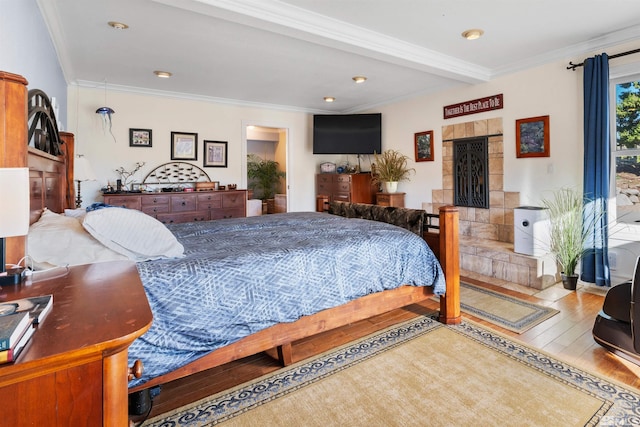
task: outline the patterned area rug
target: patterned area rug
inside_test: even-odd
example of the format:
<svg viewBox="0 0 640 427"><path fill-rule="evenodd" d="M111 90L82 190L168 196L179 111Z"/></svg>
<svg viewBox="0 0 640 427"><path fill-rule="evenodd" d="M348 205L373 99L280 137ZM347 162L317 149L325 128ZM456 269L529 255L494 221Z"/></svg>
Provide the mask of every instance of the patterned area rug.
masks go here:
<svg viewBox="0 0 640 427"><path fill-rule="evenodd" d="M420 317L306 361L301 362L256 380L147 421L144 426L323 426L469 426L490 425L513 426L606 426L637 425L640 421L640 395L638 391L601 378L470 322L455 326L445 326L428 317Z"/></svg>
<svg viewBox="0 0 640 427"><path fill-rule="evenodd" d="M494 324L517 333L522 333L545 320L557 314L558 310L529 302L476 286L465 283L460 283L460 292L461 310Z"/></svg>

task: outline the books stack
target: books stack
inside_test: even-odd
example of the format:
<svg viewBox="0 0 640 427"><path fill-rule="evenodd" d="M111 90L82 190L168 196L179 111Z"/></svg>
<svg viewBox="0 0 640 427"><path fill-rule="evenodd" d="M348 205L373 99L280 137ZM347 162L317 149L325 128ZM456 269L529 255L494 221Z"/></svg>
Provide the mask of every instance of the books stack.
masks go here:
<svg viewBox="0 0 640 427"><path fill-rule="evenodd" d="M51 311L53 303L53 295L40 296L0 303L0 364L7 363L15 361L34 333L38 324L42 322L46 315Z"/></svg>

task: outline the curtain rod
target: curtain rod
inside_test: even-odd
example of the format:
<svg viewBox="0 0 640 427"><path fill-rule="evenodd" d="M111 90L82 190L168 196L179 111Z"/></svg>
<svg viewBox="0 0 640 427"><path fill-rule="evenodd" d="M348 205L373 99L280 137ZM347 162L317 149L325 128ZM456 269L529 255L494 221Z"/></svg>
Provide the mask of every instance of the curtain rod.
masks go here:
<svg viewBox="0 0 640 427"><path fill-rule="evenodd" d="M609 56L609 59L614 59L620 57L626 56L632 54L639 53L640 49L637 49L633 50ZM570 65L566 67L566 69L575 71L575 69L584 65L584 61L578 64L574 64L570 60L569 64Z"/></svg>

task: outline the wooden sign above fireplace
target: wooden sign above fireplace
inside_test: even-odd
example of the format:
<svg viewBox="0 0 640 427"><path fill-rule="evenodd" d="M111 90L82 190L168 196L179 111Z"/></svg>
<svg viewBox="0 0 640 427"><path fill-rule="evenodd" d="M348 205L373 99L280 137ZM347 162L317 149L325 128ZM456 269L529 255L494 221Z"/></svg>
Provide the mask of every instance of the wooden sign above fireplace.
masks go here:
<svg viewBox="0 0 640 427"><path fill-rule="evenodd" d="M494 110L501 109L503 108L503 94L500 94L492 96L454 104L443 107L443 115L444 119L473 114Z"/></svg>

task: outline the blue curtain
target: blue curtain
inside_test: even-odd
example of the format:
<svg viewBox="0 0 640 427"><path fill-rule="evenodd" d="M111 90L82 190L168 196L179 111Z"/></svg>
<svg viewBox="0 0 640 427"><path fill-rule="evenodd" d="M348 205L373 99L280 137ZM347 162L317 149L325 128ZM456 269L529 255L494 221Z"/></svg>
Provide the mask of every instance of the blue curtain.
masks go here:
<svg viewBox="0 0 640 427"><path fill-rule="evenodd" d="M581 280L601 286L610 286L610 274L608 260L608 228L607 203L609 195L610 163L609 116L609 79L608 56L604 53L588 59L584 62L584 177L583 192L586 204L584 225L593 228L593 238L588 245L588 251L582 259L581 268Z"/></svg>

